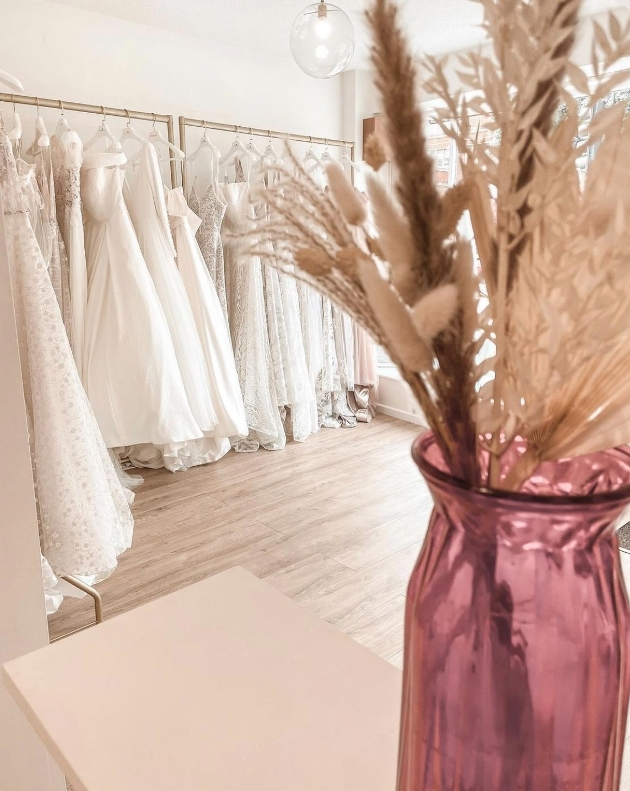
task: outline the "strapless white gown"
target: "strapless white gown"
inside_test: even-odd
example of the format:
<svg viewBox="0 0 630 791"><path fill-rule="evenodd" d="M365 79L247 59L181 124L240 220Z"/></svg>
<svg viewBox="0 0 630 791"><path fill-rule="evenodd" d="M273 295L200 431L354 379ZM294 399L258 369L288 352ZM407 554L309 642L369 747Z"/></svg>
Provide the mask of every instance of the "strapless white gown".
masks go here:
<svg viewBox="0 0 630 791"><path fill-rule="evenodd" d="M247 421L229 334L217 290L205 263L195 235L201 223L200 219L188 206L181 188L167 190L167 208L177 256L177 264L186 289L211 378L212 400L217 417L215 433L218 437L231 437L246 436L248 432Z"/></svg>
<svg viewBox="0 0 630 791"><path fill-rule="evenodd" d="M151 143L145 142L139 153L133 182L126 195L127 204L145 262L152 278L167 320L190 406L197 423L204 432L210 432L216 427L217 421L210 394L209 375L188 297L175 261L176 254L170 229L164 194L164 188L156 150Z"/></svg>
<svg viewBox="0 0 630 791"><path fill-rule="evenodd" d="M85 153L81 171L88 281L88 296L85 319L84 384L108 447L118 447L144 443L159 445L190 440L202 436L202 431L191 411L164 311L141 252L123 197L125 155L121 153Z"/></svg>

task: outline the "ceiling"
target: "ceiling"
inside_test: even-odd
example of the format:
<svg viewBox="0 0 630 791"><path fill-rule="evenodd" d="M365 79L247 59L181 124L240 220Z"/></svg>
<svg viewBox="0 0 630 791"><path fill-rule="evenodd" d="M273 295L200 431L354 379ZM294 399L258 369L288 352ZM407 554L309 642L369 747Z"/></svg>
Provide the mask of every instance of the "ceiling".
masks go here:
<svg viewBox="0 0 630 791"><path fill-rule="evenodd" d="M199 37L213 43L243 47L251 53L259 52L265 56L290 57L288 35L292 21L309 0L49 0L56 3L140 23L147 24L182 34ZM477 46L483 39L483 32L478 28L482 14L480 4L469 0L400 0L404 22L417 54L441 54ZM334 0L353 18L358 42L354 65L365 65L369 38L364 19L364 12L369 0ZM588 15L630 4L630 0L584 0L583 14Z"/></svg>

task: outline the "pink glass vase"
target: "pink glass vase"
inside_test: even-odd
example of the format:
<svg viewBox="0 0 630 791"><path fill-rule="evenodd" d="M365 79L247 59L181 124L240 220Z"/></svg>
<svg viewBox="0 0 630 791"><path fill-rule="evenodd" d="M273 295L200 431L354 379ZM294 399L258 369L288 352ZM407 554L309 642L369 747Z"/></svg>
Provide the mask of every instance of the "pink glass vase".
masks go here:
<svg viewBox="0 0 630 791"><path fill-rule="evenodd" d="M406 606L404 684L398 791L617 791L619 785L630 683L630 614L613 523L630 500L630 454L619 449L557 464L543 463L525 492L513 493L476 489L447 475L432 434L426 434L415 442L413 456L432 491L435 506L426 539L410 581Z"/></svg>

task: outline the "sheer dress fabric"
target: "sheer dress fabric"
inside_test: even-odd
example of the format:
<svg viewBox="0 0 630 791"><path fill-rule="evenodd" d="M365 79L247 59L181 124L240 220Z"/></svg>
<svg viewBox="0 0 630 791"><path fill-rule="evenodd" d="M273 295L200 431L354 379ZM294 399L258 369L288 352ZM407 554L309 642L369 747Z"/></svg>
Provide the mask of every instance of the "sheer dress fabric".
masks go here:
<svg viewBox="0 0 630 791"><path fill-rule="evenodd" d="M116 474L88 399L81 383L48 269L29 218L29 213L8 138L0 124L0 202L3 210L26 403L40 529L41 549L49 567L58 576L70 574L102 580L116 568L118 556L131 545L133 522L125 494Z"/></svg>

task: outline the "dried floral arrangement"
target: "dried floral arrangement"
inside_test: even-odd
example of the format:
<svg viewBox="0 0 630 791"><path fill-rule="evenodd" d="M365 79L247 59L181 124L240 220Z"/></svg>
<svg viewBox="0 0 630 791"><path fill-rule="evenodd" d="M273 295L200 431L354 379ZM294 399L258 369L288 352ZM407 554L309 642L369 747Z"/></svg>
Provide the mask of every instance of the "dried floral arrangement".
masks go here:
<svg viewBox="0 0 630 791"><path fill-rule="evenodd" d="M627 74L612 71L616 62L630 54L630 28L611 14L607 28L594 23L593 79L569 61L577 29L580 0L480 0L493 54L469 53L459 59L458 74L465 90L450 90L443 60L428 58L423 65L425 88L442 99L437 119L444 133L457 142L464 179L441 197L436 189L416 92L416 68L401 29L394 0L374 0L368 15L373 37L372 58L388 131L386 142L372 137L364 157L373 170L365 175L376 232L370 228L366 206L337 163L326 165L329 191L318 186L291 151L277 179L255 197L269 209L253 231L252 253L308 282L337 303L368 330L398 366L422 408L452 474L475 485L517 490L541 462L580 455L630 442L630 195L626 182L630 171L630 123L623 123L625 103L589 113ZM396 166L396 195L390 195L378 173L385 160L385 145ZM586 146L599 145L582 190L575 164ZM468 210L474 233L474 246L457 234L459 219ZM474 123L482 115L500 143L493 148ZM589 98L577 104L569 85ZM553 124L560 105L566 106L561 123ZM507 453L517 440L524 453Z"/></svg>

